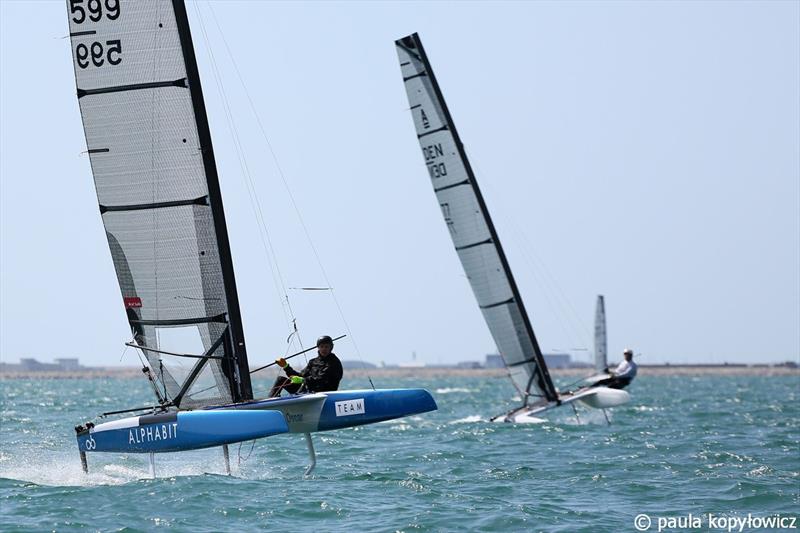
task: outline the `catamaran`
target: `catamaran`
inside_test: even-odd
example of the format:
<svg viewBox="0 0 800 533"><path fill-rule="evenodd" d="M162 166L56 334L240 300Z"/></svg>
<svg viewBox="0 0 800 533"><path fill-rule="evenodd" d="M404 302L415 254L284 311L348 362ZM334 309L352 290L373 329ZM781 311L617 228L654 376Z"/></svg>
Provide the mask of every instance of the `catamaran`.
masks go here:
<svg viewBox="0 0 800 533"><path fill-rule="evenodd" d="M103 415L138 414L102 423L87 422L76 427L77 441L84 471L88 471L86 452L149 453L151 474L155 476L154 453L223 446L226 470L230 473L227 444L289 432L305 434L313 470L316 460L310 433L362 425L437 409L434 400L425 389L356 390L302 394L258 400L254 397L232 259L213 147L184 0L117 0L95 1L67 0L70 36L78 99L102 218L122 296L122 304L134 338L129 344L142 352L144 373L150 381L157 401L153 405L107 413Z"/></svg>
<svg viewBox="0 0 800 533"><path fill-rule="evenodd" d="M579 401L591 407L603 409L623 404L629 400L628 392L601 387L584 387L572 392L561 392L554 385L495 228L449 111L418 35L414 33L395 42L412 116L426 166L455 248L489 329L504 361L510 377L522 400L522 405L492 420L510 422L541 422L537 415L553 408Z"/></svg>

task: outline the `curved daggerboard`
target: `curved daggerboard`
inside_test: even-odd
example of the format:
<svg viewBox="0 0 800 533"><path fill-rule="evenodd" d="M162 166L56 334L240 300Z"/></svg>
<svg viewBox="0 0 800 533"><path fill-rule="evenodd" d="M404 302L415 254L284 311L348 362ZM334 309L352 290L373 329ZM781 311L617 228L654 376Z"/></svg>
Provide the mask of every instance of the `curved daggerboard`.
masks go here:
<svg viewBox="0 0 800 533"><path fill-rule="evenodd" d="M487 324L507 367L513 382L527 403L531 396L555 401L558 397L495 229L457 132L419 38L416 33L395 42L412 115L425 162L446 223L458 255Z"/></svg>
<svg viewBox="0 0 800 533"><path fill-rule="evenodd" d="M122 302L136 343L142 347L211 356L202 358L182 358L144 350L164 400L180 407L194 407L253 398L233 269L212 144L185 7L182 0L67 0L71 45L80 109L102 218L122 294Z"/></svg>

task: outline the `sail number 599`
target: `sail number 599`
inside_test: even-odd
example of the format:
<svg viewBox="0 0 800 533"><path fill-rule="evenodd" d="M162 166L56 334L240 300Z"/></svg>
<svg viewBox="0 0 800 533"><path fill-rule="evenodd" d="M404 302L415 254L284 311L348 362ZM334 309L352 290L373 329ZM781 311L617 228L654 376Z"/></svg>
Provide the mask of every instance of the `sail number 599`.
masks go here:
<svg viewBox="0 0 800 533"><path fill-rule="evenodd" d="M88 19L94 22L98 22L102 19L104 14L110 20L116 20L120 14L120 7L119 0L106 0L103 2L100 0L89 0L85 2L82 0L70 0L70 13L74 15L72 19L76 24L80 24L84 22Z"/></svg>
<svg viewBox="0 0 800 533"><path fill-rule="evenodd" d="M105 46L100 42L94 42L88 45L83 43L78 44L75 50L76 62L81 69L85 69L89 67L90 63L97 67L101 67L106 61L111 65L118 65L122 60L120 55L122 51L121 40L110 40L105 42Z"/></svg>

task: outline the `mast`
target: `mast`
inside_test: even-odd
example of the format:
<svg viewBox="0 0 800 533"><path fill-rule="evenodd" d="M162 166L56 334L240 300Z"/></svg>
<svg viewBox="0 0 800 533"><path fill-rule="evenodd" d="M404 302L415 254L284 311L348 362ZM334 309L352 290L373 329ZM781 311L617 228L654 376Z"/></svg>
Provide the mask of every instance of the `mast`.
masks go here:
<svg viewBox="0 0 800 533"><path fill-rule="evenodd" d="M496 254L511 293L511 299L480 305L499 347L503 344L497 338L512 333L499 331L503 327L492 322L486 311L494 307L510 306L510 314L518 310L518 317L522 322L522 331L517 331L531 347L531 353L521 360L510 361L500 348L509 370L515 366L533 367L526 385L520 387L525 395L525 403L531 387L535 385L548 401L558 401L558 395L549 373L518 288L512 273L498 235L440 88L418 35L414 34L396 41L405 83L415 79L429 79L434 108L426 111L422 102L417 99L407 83L406 87L412 109L420 109L423 128L429 131L420 131L419 122L415 116L417 131L437 196L440 192L457 187L468 186L472 192L489 234L489 239L459 246L453 231L455 227L453 212L460 206L451 206L448 202L440 204L458 252L476 295L482 290L471 277L467 259L461 255L462 251L477 247L491 247ZM437 187L436 178L444 176L453 169L439 166L445 163L429 163L440 155L446 156L440 146L426 146L424 137L438 134L446 131L451 137L467 179ZM429 129L431 115L441 111L442 127ZM407 63L401 51L409 57ZM413 65L415 58L421 65ZM422 82L423 87L428 87Z"/></svg>
<svg viewBox="0 0 800 533"><path fill-rule="evenodd" d="M232 258L211 136L195 54L184 0L172 0L190 89L208 187L210 205L212 210L222 271L228 310L228 321L230 336L225 351L228 358L222 368L231 381L234 402L253 399L252 388Z"/></svg>

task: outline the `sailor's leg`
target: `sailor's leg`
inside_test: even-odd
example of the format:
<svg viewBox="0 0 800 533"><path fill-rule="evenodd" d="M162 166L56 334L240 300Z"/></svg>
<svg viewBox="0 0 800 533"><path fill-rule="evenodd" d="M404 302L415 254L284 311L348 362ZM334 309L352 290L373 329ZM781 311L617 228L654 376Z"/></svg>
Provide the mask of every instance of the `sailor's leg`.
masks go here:
<svg viewBox="0 0 800 533"><path fill-rule="evenodd" d="M88 465L87 461L86 454L84 451L80 451L80 458L83 472L88 474Z"/></svg>
<svg viewBox="0 0 800 533"><path fill-rule="evenodd" d="M230 476L231 474L230 462L229 453L229 449L227 444L223 444L223 451L224 459L226 474Z"/></svg>
<svg viewBox="0 0 800 533"><path fill-rule="evenodd" d="M314 448L312 439L310 433L305 433L304 435L305 437L310 459L310 463L307 468L304 475L307 476L314 470L316 463L316 456Z"/></svg>
<svg viewBox="0 0 800 533"><path fill-rule="evenodd" d="M150 452L149 455L149 466L150 474L151 478L155 479L156 476L155 473L154 452Z"/></svg>
<svg viewBox="0 0 800 533"><path fill-rule="evenodd" d="M613 382L608 385L609 388L618 389L623 389L631 382L631 378L621 377L623 378L617 377L613 378Z"/></svg>

